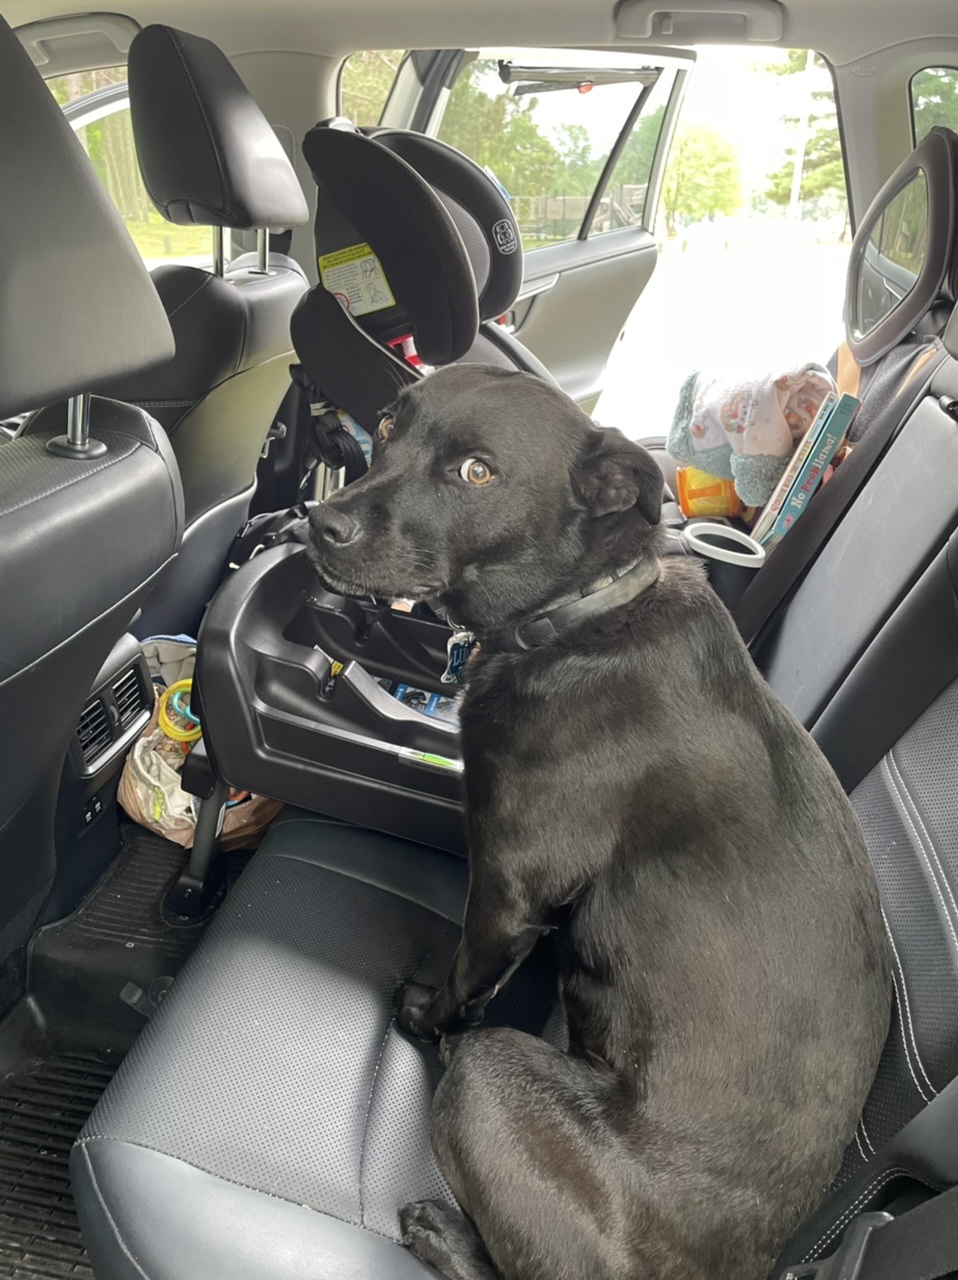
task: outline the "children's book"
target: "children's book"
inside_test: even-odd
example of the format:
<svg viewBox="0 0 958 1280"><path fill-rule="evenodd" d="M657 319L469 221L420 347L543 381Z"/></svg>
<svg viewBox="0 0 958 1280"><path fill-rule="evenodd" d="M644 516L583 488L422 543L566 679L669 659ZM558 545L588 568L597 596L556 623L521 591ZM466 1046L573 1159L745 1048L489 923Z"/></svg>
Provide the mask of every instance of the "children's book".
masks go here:
<svg viewBox="0 0 958 1280"><path fill-rule="evenodd" d="M800 469L770 530L761 541L767 547L774 546L791 528L804 511L822 481L825 472L843 442L861 402L855 397L844 393L832 410L808 456Z"/></svg>
<svg viewBox="0 0 958 1280"><path fill-rule="evenodd" d="M796 449L789 463L751 532L751 536L760 542L771 530L776 518L784 503L801 468L807 459L820 434L821 429L838 402L838 395L830 392L822 402L819 410Z"/></svg>

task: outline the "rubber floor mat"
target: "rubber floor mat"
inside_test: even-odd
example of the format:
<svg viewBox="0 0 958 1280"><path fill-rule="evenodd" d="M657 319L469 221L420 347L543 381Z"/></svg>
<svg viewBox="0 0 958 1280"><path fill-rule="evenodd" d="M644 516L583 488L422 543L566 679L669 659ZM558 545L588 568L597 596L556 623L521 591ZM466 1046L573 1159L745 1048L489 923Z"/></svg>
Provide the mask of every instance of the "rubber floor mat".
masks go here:
<svg viewBox="0 0 958 1280"><path fill-rule="evenodd" d="M119 1063L120 1055L65 1053L30 1061L14 1075L0 1082L0 1279L5 1280L55 1280L93 1276L85 1252L70 1189L68 1163L71 1146Z"/></svg>
<svg viewBox="0 0 958 1280"><path fill-rule="evenodd" d="M154 1006L199 941L208 921L169 917L164 910L165 892L185 864L188 854L179 846L131 823L124 831L123 846L114 864L73 914L40 930L31 948L29 988L47 1019L67 1045L126 1050L143 1025L143 1018L120 999L127 983ZM235 879L250 853L223 854L226 884Z"/></svg>

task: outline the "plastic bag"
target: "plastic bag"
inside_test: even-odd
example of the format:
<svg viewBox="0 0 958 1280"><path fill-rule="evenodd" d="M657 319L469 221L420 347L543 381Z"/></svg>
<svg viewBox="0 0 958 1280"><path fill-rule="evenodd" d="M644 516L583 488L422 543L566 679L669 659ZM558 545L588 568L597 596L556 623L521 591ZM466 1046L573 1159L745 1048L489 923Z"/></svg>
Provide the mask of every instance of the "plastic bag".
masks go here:
<svg viewBox="0 0 958 1280"><path fill-rule="evenodd" d="M192 848L200 800L184 791L180 784L180 774L186 754L181 745L170 740L158 726L159 704L157 700L150 720L140 737L129 752L122 771L118 791L118 802L134 821L185 848ZM281 802L245 793L227 807L221 824L220 847L227 850L256 843L282 808Z"/></svg>

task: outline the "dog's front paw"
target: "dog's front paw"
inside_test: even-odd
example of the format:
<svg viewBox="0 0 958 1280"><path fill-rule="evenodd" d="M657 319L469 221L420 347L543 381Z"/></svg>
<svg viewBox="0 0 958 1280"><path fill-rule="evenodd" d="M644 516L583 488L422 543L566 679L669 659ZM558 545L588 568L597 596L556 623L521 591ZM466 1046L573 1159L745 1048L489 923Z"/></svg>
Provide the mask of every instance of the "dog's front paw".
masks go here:
<svg viewBox="0 0 958 1280"><path fill-rule="evenodd" d="M396 994L397 1021L402 1028L411 1034L425 1040L434 1041L439 1040L440 1030L434 1018L436 989L413 982L409 982L400 987Z"/></svg>
<svg viewBox="0 0 958 1280"><path fill-rule="evenodd" d="M474 1227L462 1212L445 1202L431 1200L408 1204L399 1213L403 1245L421 1260L437 1270L442 1276L473 1280L497 1280L498 1275Z"/></svg>

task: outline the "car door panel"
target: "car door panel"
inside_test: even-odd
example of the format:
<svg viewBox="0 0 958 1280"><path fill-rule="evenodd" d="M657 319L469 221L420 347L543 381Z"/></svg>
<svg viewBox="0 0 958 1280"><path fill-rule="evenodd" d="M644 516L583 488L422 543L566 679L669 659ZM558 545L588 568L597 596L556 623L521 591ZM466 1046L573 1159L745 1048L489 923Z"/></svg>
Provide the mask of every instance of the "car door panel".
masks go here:
<svg viewBox="0 0 958 1280"><path fill-rule="evenodd" d="M630 312L651 277L658 258L658 246L650 232L638 227L610 232L596 238L566 242L538 249L526 256L526 277L511 318L514 334L551 370L568 394L590 413L598 398L608 357Z"/></svg>

